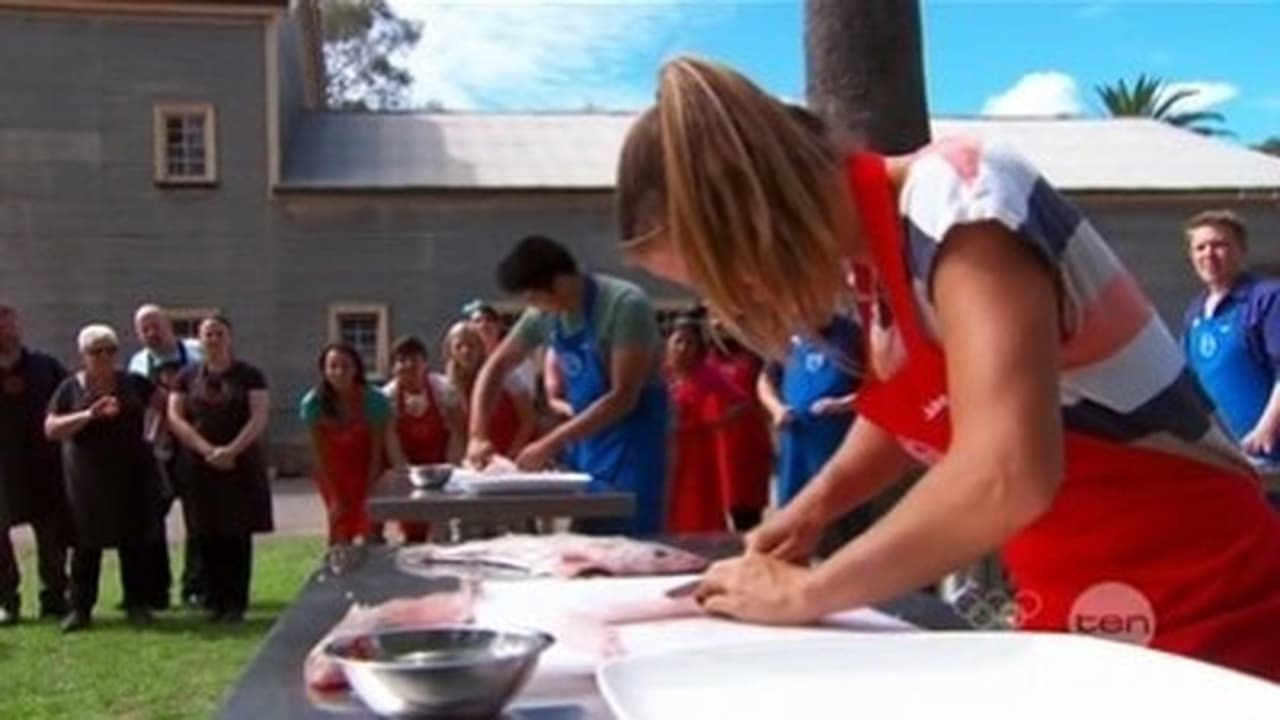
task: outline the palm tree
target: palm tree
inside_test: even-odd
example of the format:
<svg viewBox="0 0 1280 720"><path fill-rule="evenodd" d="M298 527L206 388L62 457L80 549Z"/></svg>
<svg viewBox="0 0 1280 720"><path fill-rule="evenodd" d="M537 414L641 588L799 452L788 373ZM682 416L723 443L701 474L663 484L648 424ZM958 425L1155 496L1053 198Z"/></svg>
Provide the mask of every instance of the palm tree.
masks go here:
<svg viewBox="0 0 1280 720"><path fill-rule="evenodd" d="M929 142L929 121L925 93L919 0L807 0L805 21L806 93L809 106L835 127L861 138L871 148L884 153L901 153L913 150Z"/></svg>
<svg viewBox="0 0 1280 720"><path fill-rule="evenodd" d="M1180 112L1175 109L1178 104L1198 94L1198 89L1186 88L1171 91L1165 81L1159 77L1140 74L1131 86L1123 79L1109 85L1099 85L1094 88L1108 113L1114 117L1147 117L1202 134L1214 136L1230 135L1230 131L1210 125L1225 122L1224 116L1218 112L1205 110Z"/></svg>

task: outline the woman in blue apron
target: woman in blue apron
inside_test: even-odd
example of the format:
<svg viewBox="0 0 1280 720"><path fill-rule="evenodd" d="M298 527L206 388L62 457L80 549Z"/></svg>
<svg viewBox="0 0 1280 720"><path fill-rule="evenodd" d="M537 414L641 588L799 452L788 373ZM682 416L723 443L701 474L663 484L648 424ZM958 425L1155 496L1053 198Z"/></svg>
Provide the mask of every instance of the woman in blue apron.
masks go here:
<svg viewBox="0 0 1280 720"><path fill-rule="evenodd" d="M785 366L773 368L762 381L761 399L772 415L779 432L779 443L777 499L780 507L794 498L833 455L845 437L853 421L852 397L858 387L858 380L851 372L857 357L848 354L858 343L858 329L848 318L838 316L824 329L822 339L794 337Z"/></svg>
<svg viewBox="0 0 1280 720"><path fill-rule="evenodd" d="M531 306L482 367L474 392L467 457L468 465L485 466L494 453L490 423L502 379L540 346L551 346L564 381L565 395L574 415L522 450L514 459L520 470L541 470L559 457L575 470L591 474L590 492L624 492L634 494L634 515L608 522L592 521L574 526L582 532L650 535L662 531L667 465L667 394L658 369L661 344L652 304L642 289L619 278L581 273L567 249L545 237L531 236L521 241L498 267L498 282L505 292L522 297Z"/></svg>

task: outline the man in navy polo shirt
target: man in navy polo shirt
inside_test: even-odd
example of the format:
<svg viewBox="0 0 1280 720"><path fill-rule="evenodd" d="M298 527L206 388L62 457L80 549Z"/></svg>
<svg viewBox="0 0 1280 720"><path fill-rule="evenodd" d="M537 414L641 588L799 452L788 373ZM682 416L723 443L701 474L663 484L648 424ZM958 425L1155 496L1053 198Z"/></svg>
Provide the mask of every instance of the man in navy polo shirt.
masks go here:
<svg viewBox="0 0 1280 720"><path fill-rule="evenodd" d="M1263 470L1280 471L1280 332L1280 280L1255 276L1245 271L1244 264L1248 241L1246 224L1235 214L1224 209L1195 214L1185 225L1190 261L1205 288L1191 303L1184 320L1184 348L1191 367L1242 448Z"/></svg>

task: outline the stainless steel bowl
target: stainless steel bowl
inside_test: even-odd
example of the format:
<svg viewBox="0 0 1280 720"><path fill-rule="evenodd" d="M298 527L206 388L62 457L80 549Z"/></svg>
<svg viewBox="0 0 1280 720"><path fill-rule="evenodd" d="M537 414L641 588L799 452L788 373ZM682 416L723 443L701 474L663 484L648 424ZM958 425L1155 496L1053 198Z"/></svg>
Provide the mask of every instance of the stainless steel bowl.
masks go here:
<svg viewBox="0 0 1280 720"><path fill-rule="evenodd" d="M347 680L357 695L378 715L397 717L447 718L460 720L496 717L523 686L535 668L540 654L555 641L543 632L509 629L489 629L470 626L442 626L426 628L399 628L338 637L326 645L324 652L343 667Z"/></svg>
<svg viewBox="0 0 1280 720"><path fill-rule="evenodd" d="M408 469L409 480L414 487L421 489L439 489L444 487L448 482L455 468L452 464L442 463L441 464L411 465Z"/></svg>

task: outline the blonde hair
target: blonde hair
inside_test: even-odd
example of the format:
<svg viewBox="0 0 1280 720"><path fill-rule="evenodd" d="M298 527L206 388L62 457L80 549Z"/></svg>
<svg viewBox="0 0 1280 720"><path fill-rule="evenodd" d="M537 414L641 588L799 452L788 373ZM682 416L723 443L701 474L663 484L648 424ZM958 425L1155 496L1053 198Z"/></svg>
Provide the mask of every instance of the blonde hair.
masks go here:
<svg viewBox="0 0 1280 720"><path fill-rule="evenodd" d="M755 348L776 358L785 354L792 334L810 334L829 320L845 293L846 253L834 225L840 194L841 152L814 117L774 99L742 75L714 62L686 57L668 62L661 70L657 105L639 117L629 132L619 162L616 202L624 253L637 252L648 239L664 235L686 267L692 285L736 335Z"/></svg>
<svg viewBox="0 0 1280 720"><path fill-rule="evenodd" d="M1215 209L1200 212L1188 219L1184 225L1184 233L1190 238L1191 231L1206 226L1214 227L1225 230L1231 234L1237 242L1241 250L1248 250L1248 231L1246 222L1236 213L1228 209Z"/></svg>
<svg viewBox="0 0 1280 720"><path fill-rule="evenodd" d="M477 375L486 358L485 346L482 337L478 331L471 326L469 322L462 320L454 323L445 334L442 344L442 354L444 358L446 377L456 390L464 395L464 399L469 397L471 388ZM477 352L477 360L474 368L470 369L463 368L454 360L451 350L454 341L460 338L464 338L469 342L473 343Z"/></svg>

